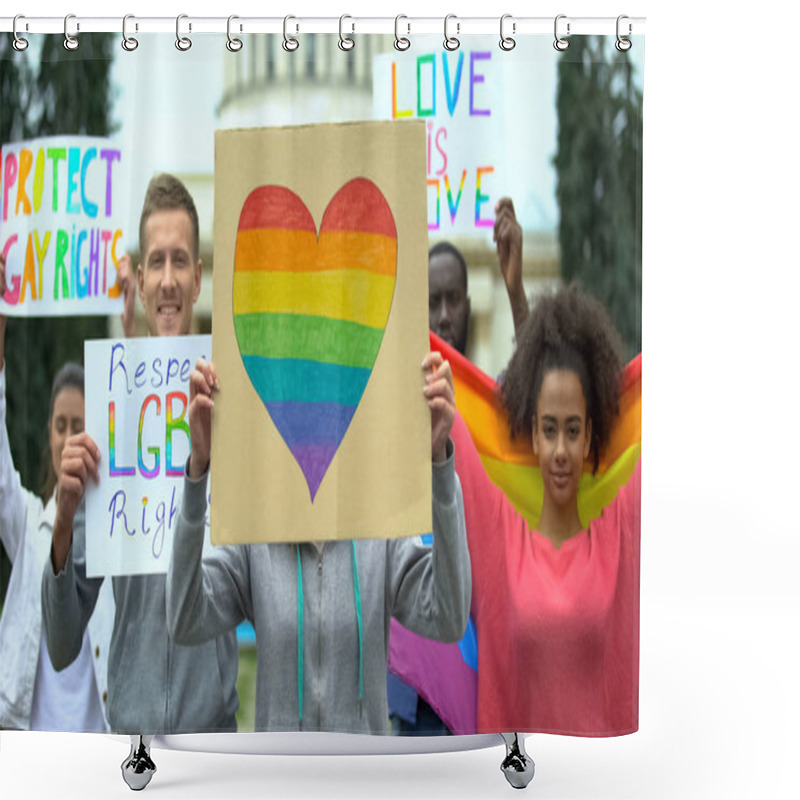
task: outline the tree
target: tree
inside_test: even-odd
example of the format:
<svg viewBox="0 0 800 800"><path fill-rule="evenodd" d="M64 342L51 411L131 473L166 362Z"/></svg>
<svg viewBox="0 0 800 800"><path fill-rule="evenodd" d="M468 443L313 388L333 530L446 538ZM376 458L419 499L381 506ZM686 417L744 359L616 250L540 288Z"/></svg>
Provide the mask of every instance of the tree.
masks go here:
<svg viewBox="0 0 800 800"><path fill-rule="evenodd" d="M605 305L620 333L629 358L641 351L642 99L642 93L633 81L633 66L626 52L618 53L606 37L579 37L571 38L569 47L560 58L558 73L557 109L559 124L557 151L554 161L557 172L557 197L560 209L559 235L562 275L566 282L576 279Z"/></svg>
<svg viewBox="0 0 800 800"><path fill-rule="evenodd" d="M80 37L79 50L70 52L63 48L63 37L56 35L42 37L37 54L33 40L27 51L18 53L12 47L11 35L0 36L0 143L19 141L30 137L63 134L107 135L110 131L110 69L114 35L92 34ZM65 360L83 362L83 343L86 338L98 338L107 335L106 319L102 317L15 319L8 324L6 338L6 374L14 376L7 386L7 421L12 454L25 486L38 489L43 451L47 444L45 434L52 377ZM10 568L3 552L0 564L0 597L4 597Z"/></svg>

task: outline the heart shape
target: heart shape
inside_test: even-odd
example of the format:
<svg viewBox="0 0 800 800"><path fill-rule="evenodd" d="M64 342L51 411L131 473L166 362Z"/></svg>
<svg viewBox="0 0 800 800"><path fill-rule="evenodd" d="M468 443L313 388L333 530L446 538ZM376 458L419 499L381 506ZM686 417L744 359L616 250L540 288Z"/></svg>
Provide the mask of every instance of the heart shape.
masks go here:
<svg viewBox="0 0 800 800"><path fill-rule="evenodd" d="M237 234L233 286L233 313L237 343L248 377L304 475L312 501L342 441L365 390L382 341L394 293L397 257L397 230L390 207L376 184L364 178L355 178L340 188L325 209L319 231L303 201L288 188L274 185L258 187L249 194L242 207Z"/></svg>

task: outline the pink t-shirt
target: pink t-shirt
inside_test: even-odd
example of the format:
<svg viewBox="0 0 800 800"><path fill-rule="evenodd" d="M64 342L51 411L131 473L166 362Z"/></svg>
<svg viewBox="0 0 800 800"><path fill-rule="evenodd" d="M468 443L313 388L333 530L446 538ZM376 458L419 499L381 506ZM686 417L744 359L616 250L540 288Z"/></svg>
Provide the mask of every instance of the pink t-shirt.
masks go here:
<svg viewBox="0 0 800 800"><path fill-rule="evenodd" d="M632 733L638 729L640 461L631 477L599 519L558 548L530 527L488 477L462 420L458 415L452 433L456 455L456 468L462 485L473 578L472 612L478 635L478 732L539 732L592 736L608 736Z"/></svg>

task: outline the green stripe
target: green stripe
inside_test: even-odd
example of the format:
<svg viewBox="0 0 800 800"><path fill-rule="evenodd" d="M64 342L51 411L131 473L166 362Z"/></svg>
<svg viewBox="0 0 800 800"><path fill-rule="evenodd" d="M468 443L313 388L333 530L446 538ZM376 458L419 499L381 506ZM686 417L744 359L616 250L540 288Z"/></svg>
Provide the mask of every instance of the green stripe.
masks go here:
<svg viewBox="0 0 800 800"><path fill-rule="evenodd" d="M286 358L308 360L370 369L374 365L384 331L346 320L336 320L317 316L281 313L254 313L233 315L237 340L241 354L281 359Z"/></svg>

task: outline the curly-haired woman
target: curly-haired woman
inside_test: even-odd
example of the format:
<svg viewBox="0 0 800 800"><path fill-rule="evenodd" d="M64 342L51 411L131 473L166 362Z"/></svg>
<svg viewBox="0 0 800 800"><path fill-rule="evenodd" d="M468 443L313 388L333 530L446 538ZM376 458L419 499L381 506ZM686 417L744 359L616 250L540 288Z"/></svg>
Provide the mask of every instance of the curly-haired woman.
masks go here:
<svg viewBox="0 0 800 800"><path fill-rule="evenodd" d="M453 427L457 472L462 483L473 574L473 613L478 633L478 731L533 731L597 736L626 734L638 729L638 633L640 464L601 516L583 527L578 512L578 490L586 461L596 473L618 409L622 364L620 339L602 306L577 286L572 285L540 300L518 332L518 343L503 380L502 396L513 437L528 437L539 464L543 487L543 505L537 529L531 529L502 493L488 479L461 419Z"/></svg>

